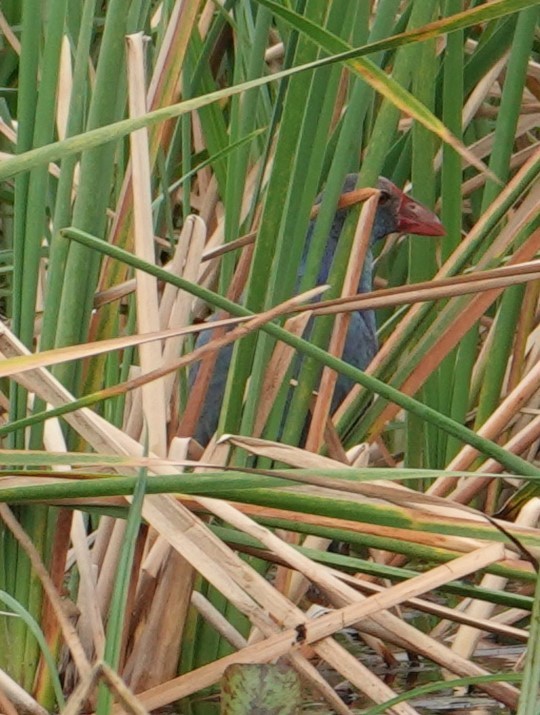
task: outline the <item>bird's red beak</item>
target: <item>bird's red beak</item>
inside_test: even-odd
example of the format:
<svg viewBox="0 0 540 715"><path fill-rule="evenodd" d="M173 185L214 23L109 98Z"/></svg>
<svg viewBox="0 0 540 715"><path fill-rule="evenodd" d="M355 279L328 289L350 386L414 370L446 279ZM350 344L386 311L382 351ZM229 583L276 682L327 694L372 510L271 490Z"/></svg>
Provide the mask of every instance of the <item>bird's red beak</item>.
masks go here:
<svg viewBox="0 0 540 715"><path fill-rule="evenodd" d="M401 233L414 234L430 236L444 236L446 232L441 222L435 213L407 195L402 192L398 213L398 221L397 230Z"/></svg>

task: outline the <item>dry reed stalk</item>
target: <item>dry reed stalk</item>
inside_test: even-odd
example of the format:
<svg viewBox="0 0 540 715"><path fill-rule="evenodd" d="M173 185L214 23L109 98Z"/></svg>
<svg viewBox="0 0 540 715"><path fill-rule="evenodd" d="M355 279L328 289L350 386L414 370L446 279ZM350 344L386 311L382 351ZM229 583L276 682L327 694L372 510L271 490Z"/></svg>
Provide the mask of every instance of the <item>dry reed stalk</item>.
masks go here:
<svg viewBox="0 0 540 715"><path fill-rule="evenodd" d="M156 587L145 620L141 623L133 623L129 626L135 630L133 642L130 646L130 655L123 676L127 683L134 692L140 692L172 678L177 673L177 662L180 651L184 626L191 598L194 574L193 569L178 552L170 549L158 575Z"/></svg>
<svg viewBox="0 0 540 715"><path fill-rule="evenodd" d="M371 234L379 200L379 193L375 192L363 205L355 232L351 252L351 259L348 265L342 288L342 298L357 293L365 258L370 246ZM332 398L337 378L337 372L324 366L321 378L318 393L306 442L306 450L316 452L320 449L324 440L325 426L329 418ZM351 315L347 313L342 313L336 316L328 350L332 355L341 356L344 348Z"/></svg>
<svg viewBox="0 0 540 715"><path fill-rule="evenodd" d="M457 320L443 332L437 341L416 367L399 387L400 391L408 395L415 394L442 361L458 343L467 332L480 318L501 293L503 289L493 289L472 298L460 313L458 322ZM509 260L510 264L530 260L540 248L540 230L536 230ZM400 408L395 405L389 405L377 419L371 430L372 435L380 434L385 424L396 416Z"/></svg>
<svg viewBox="0 0 540 715"><path fill-rule="evenodd" d="M482 632L479 628L472 625L460 625L456 633L452 647L453 651L467 658L472 656L481 637ZM490 619L495 609L495 604L472 599L463 612L473 619ZM528 509L522 509L516 520L516 524L535 527L538 522L540 499L536 499L537 504ZM485 574L481 580L478 586L495 591L504 591L509 579L491 574Z"/></svg>
<svg viewBox="0 0 540 715"><path fill-rule="evenodd" d="M259 406L252 432L253 436L257 437L261 435L283 382L296 355L296 351L290 346L279 341L275 347L266 369L260 394ZM285 329L293 335L301 336L304 332L310 317L310 313L306 312L288 319L284 325Z"/></svg>
<svg viewBox="0 0 540 715"><path fill-rule="evenodd" d="M103 656L105 643L105 633L102 614L98 605L99 603L97 591L96 574L87 543L86 529L81 512L75 512L71 532L71 536L80 582L77 605L81 616L78 631L86 652L90 656L94 653L100 660ZM85 622L87 627L82 627Z"/></svg>
<svg viewBox="0 0 540 715"><path fill-rule="evenodd" d="M150 82L146 104L152 110L178 101L180 89L177 79L184 60L192 29L196 21L200 0L188 0L181 3L175 3L169 21L154 67L153 75ZM115 245L122 243L125 238L129 241L129 236L133 213L133 196L131 166L125 170L123 182L115 212L115 216L108 240ZM127 270L125 266L116 266L114 271L110 269L114 266L113 260L105 257L102 266L99 290L105 290L114 283L125 280ZM152 158L156 156L157 149L161 144L165 129L164 125L160 124L151 129ZM99 331L98 326L101 316L96 316L90 331L91 335ZM172 71L171 64L172 60L177 68L177 72Z"/></svg>
<svg viewBox="0 0 540 715"><path fill-rule="evenodd" d="M190 216L186 221L177 245L185 247L186 255L181 265L175 266L177 274L182 274L185 279L195 282L199 271L206 234L206 228L202 220L195 216ZM174 289L170 291L172 299L169 311L165 302L171 299L166 289L173 287L167 284L160 302L160 321L166 321L167 328L187 327L190 323L193 297L187 293ZM168 363L181 354L184 341L180 336L178 339L167 341L163 350L163 363ZM165 398L169 406L177 376L173 373L165 378Z"/></svg>
<svg viewBox="0 0 540 715"><path fill-rule="evenodd" d="M71 695L63 711L63 715L78 715L88 707L88 702L93 695L97 686L102 682L111 691L122 713L126 712L135 715L150 715L146 709L126 686L120 677L104 662L100 661L95 664L92 669L79 683Z"/></svg>
<svg viewBox="0 0 540 715"><path fill-rule="evenodd" d="M63 601L60 597L52 580L35 547L26 533L21 527L6 504L0 504L0 517L19 543L31 562L32 568L42 584L43 589L51 605L61 629L63 637L81 677L85 677L91 670L90 664L86 657L84 650Z"/></svg>
<svg viewBox="0 0 540 715"><path fill-rule="evenodd" d="M477 433L487 439L496 440L507 427L510 422L535 393L540 387L540 363L528 373L517 386L503 401L480 428ZM447 466L448 471L456 471L465 470L471 466L474 460L478 458L479 452L467 444ZM441 496L446 495L457 482L459 478L442 476L428 490L429 494Z"/></svg>
<svg viewBox="0 0 540 715"><path fill-rule="evenodd" d="M262 662L276 657L283 650L290 649L291 643L298 642L298 627L270 637L233 655L197 670L186 676L181 676L168 684L164 684L140 696L147 707L153 708L187 695L192 692L191 688L209 684L217 679L226 666L233 662ZM449 574L446 566L435 569L424 579L425 574L418 578L423 580L423 584L414 579L389 589L382 595L358 602L359 594L353 592L355 602L336 611L304 624L300 644L314 643L334 630L356 622L360 617L382 611L387 615L380 620L387 621L394 619L384 610L390 606L405 599L404 591L409 596L414 592L417 581L419 590L432 587L436 580L435 572L440 574L440 578L448 580ZM457 673L471 673L481 671L477 666L451 654L444 646L432 642L429 648L432 657L440 657L441 651L445 652L445 664ZM492 545L464 558L468 560L468 566L463 568L476 568L480 566L480 558L488 561L496 555L500 557L504 549L499 545ZM499 684L491 692L505 701L516 703L517 692L514 688ZM401 637L405 638L421 635L413 627L401 623ZM326 659L333 660L334 643L330 641L332 644L329 649L322 650L321 655ZM420 648L425 648L429 640L426 636L417 643ZM457 559L452 566L457 569L461 559ZM317 651L321 648L322 642L318 642L316 646ZM455 571L450 578L455 578L459 571ZM256 530L260 537L260 527ZM196 678L197 685L191 682ZM341 584L340 591L345 587Z"/></svg>
<svg viewBox="0 0 540 715"><path fill-rule="evenodd" d="M26 691L4 671L0 669L0 706L4 715L47 715L47 710L34 700L28 692Z"/></svg>
<svg viewBox="0 0 540 715"><path fill-rule="evenodd" d="M130 134L131 159L132 167L134 239L136 255L151 264L155 264L151 187L151 165L148 132L145 128ZM165 386L163 380L155 380L152 385L142 386L142 413L137 410L129 415L128 432L138 438L144 423L150 450L163 457L166 453L166 434L167 412L165 398ZM143 45L143 34L127 36L127 56L130 117L138 117L147 112L146 102ZM137 318L139 333L149 333L159 325L159 304L156 278L138 269L135 273L136 281ZM160 344L153 342L139 347L140 362L142 373L147 373L162 363L163 358Z"/></svg>
<svg viewBox="0 0 540 715"><path fill-rule="evenodd" d="M522 178L537 161L538 152L530 158L514 176L468 234L434 277L434 281L446 277L448 272L452 272L452 267L469 249L470 244L474 242L484 229L493 214L506 197L520 182ZM420 310L420 305L413 305L381 348L366 371L369 374L373 374L391 355L396 349L410 325ZM361 390L356 385L337 411L335 418L339 420ZM378 421L373 431L373 436L378 435L384 422L381 416ZM505 232L505 242L511 242L513 235ZM383 419L391 418L389 409ZM520 262L515 259L519 252L518 250L513 257L513 262ZM534 250L530 255L534 255Z"/></svg>

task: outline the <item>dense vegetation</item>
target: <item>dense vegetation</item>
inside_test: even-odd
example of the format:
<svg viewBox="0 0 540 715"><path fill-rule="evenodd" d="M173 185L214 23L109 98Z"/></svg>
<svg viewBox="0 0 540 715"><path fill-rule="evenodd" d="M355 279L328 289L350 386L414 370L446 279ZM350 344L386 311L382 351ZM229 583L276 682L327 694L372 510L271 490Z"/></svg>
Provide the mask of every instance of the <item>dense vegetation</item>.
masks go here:
<svg viewBox="0 0 540 715"><path fill-rule="evenodd" d="M3 0L0 10L1 265L0 402L3 410L0 495L0 702L4 712L111 710L113 697L135 713L187 700L209 707L228 664L285 659L301 675L309 707L413 714L413 704L382 705L396 694L336 633L353 626L382 661L381 674L405 650L486 692L491 699L522 715L538 713L540 591L537 587L539 390L538 339L540 216L540 50L535 0L337 0L107 0ZM326 186L306 261L313 275L336 208L344 175L360 170L358 187L374 187L382 174L438 212L447 230L444 238L390 238L378 253L376 291L346 304L331 301L356 291L343 284L357 227L370 233L361 201L349 213L327 289L317 305L307 295L291 300L316 195ZM341 341L347 312L376 306L381 349L367 371L348 371L358 385L330 420L331 380L319 384L321 363L340 372L349 368L327 348ZM232 342L234 353L216 439L203 448L191 440L220 345ZM490 675L477 659L490 633L525 645L517 671ZM202 322L217 311L217 319L235 318L226 330L214 319L212 337L201 349L194 344ZM305 355L285 424L282 418L295 353ZM347 706L333 686L344 678L361 699ZM324 313L307 341L301 336L312 311ZM322 600L332 610L310 622L311 604ZM332 539L349 545L347 554L326 550ZM305 445L306 414L315 413ZM197 381L188 380L196 360L200 365ZM425 611L430 618L411 620L409 614Z"/></svg>

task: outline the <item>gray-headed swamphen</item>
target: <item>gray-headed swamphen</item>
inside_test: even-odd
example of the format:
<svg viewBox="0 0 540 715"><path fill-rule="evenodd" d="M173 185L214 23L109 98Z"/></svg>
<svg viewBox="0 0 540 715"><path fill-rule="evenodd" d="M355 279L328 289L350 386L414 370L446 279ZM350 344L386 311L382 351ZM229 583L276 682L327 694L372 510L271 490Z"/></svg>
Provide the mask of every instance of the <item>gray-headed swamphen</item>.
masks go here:
<svg viewBox="0 0 540 715"><path fill-rule="evenodd" d="M371 245L392 233L409 233L421 235L439 236L445 234L444 228L436 215L420 203L405 194L388 179L381 177L378 182L380 196L371 236ZM207 444L217 428L233 347L230 345L220 350L194 435L195 439L202 445ZM351 316L343 352L343 360L363 370L368 366L378 350L374 310L354 311ZM337 209L331 227L317 279L317 286L327 282L337 244L349 209ZM358 294L372 291L373 271L373 254L369 248L366 255L358 287ZM337 379L332 404L333 413L353 386L353 382L341 375ZM344 182L343 193L349 193L356 188L357 174L348 174ZM197 347L206 344L211 338L212 331L203 331L197 342ZM312 220L306 236L305 256L309 247L314 225ZM305 260L302 261L298 277L298 285L304 273ZM198 369L190 371L190 387L194 382ZM317 203L322 201L319 195Z"/></svg>

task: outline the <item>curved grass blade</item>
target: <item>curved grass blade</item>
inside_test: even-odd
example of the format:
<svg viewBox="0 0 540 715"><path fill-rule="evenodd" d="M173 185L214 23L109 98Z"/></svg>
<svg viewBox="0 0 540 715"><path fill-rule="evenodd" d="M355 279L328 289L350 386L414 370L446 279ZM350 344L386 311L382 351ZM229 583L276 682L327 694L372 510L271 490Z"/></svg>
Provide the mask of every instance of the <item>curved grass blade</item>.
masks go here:
<svg viewBox="0 0 540 715"><path fill-rule="evenodd" d="M410 94L394 83L371 62L356 59L379 48L374 45L353 49L337 37L325 32L319 36L317 26L313 25L308 29L318 37L322 46L327 50L338 49L336 54L300 66L291 68L260 78L149 112L140 117L122 120L24 153L0 163L0 181L46 163L87 150L126 136L135 130L152 126L208 105L212 103L299 73L338 62L347 62L350 68L399 107L425 125L453 147L469 161L485 172L486 167L475 158L422 104L417 102ZM472 25L480 21L502 16L535 4L534 0L502 0L493 8L482 8L456 23L451 29L458 29ZM258 0L295 26L301 20L301 30L306 30L305 19L268 0Z"/></svg>

